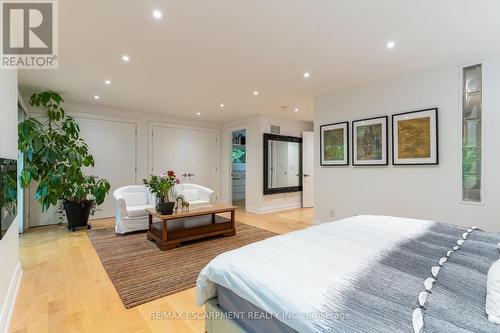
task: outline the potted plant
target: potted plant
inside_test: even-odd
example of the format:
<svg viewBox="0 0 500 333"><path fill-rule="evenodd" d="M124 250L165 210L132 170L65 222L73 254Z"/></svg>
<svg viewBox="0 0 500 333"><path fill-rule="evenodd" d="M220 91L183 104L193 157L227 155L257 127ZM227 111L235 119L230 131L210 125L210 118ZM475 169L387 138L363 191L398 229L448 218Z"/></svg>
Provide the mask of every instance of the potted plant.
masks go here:
<svg viewBox="0 0 500 333"><path fill-rule="evenodd" d="M168 170L167 172L158 176L152 175L148 178L143 180L144 185L155 195L156 199L156 210L162 214L169 215L173 213L175 207L176 193L175 185L178 181L175 174L173 170Z"/></svg>
<svg viewBox="0 0 500 333"><path fill-rule="evenodd" d="M83 169L93 167L95 163L86 143L80 136L80 130L76 121L71 117L66 115L62 106L63 100L58 93L51 91L45 91L31 95L30 104L43 110L45 114L39 118L31 117L19 124L19 149L25 156L24 168L21 172L21 186L26 189L32 181L37 182L37 188L33 198L40 203L43 212L51 206L58 206L61 202L64 207L68 221L68 229L75 231L76 227L85 226L90 227L87 222L90 214L94 213L97 206L103 203L106 196L110 189L110 184L107 180L85 174Z"/></svg>

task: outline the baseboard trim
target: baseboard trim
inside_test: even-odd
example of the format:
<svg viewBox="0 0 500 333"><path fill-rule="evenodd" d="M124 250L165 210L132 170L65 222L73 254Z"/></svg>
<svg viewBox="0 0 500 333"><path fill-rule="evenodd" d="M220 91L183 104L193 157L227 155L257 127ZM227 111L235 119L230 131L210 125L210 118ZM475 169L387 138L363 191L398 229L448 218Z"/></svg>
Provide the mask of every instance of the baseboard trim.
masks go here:
<svg viewBox="0 0 500 333"><path fill-rule="evenodd" d="M10 283L5 302L2 307L2 310L0 314L0 333L7 333L9 329L10 323L17 297L23 273L21 264L22 263L18 262Z"/></svg>
<svg viewBox="0 0 500 333"><path fill-rule="evenodd" d="M291 204L277 205L264 207L262 208L256 208L248 207L247 206L246 211L257 214L263 214L281 211L298 208L301 208L301 203L293 203Z"/></svg>

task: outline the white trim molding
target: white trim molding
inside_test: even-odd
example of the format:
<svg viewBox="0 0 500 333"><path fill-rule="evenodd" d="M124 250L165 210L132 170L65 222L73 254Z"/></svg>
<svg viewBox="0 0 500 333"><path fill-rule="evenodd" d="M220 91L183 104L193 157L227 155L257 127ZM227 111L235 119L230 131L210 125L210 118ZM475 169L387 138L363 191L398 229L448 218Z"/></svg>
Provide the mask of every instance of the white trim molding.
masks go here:
<svg viewBox="0 0 500 333"><path fill-rule="evenodd" d="M279 205L266 206L261 208L259 208L247 207L246 211L257 214L262 214L276 212L297 208L301 208L301 204L302 203L299 202L295 203L290 203Z"/></svg>
<svg viewBox="0 0 500 333"><path fill-rule="evenodd" d="M2 306L2 310L0 314L0 333L7 333L9 330L10 321L12 316L18 293L23 273L21 264L22 263L18 262L10 283L6 298L4 303Z"/></svg>

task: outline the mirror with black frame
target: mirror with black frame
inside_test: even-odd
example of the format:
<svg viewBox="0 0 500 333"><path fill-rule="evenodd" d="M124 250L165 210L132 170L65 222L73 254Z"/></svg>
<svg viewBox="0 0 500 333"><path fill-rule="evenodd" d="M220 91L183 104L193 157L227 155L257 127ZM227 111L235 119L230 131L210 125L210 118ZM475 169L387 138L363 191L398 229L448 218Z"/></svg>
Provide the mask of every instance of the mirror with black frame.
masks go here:
<svg viewBox="0 0 500 333"><path fill-rule="evenodd" d="M302 191L302 138L290 136L286 136L264 133L264 195L272 194Z"/></svg>

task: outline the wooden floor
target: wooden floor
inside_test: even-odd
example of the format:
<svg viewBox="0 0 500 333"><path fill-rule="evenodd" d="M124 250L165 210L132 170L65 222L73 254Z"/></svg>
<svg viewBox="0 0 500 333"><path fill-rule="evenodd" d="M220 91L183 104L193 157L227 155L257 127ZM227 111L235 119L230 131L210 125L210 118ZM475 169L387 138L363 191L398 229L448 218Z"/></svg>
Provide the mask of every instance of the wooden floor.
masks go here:
<svg viewBox="0 0 500 333"><path fill-rule="evenodd" d="M33 332L37 333L50 332L103 332L110 333L119 332L123 333L146 332L193 332L200 333L204 332L203 307L199 308L195 306L195 292L194 288L147 303L131 309L125 309L89 240L84 229L74 233L68 232L64 227L52 226L32 229L20 237L20 254L24 273L9 332ZM237 220L257 227L281 234L307 227L312 223L312 209L294 209L281 212L259 215L238 211L236 216ZM179 314L178 319L153 319L155 312L166 312ZM93 228L114 225L113 219L94 221Z"/></svg>

